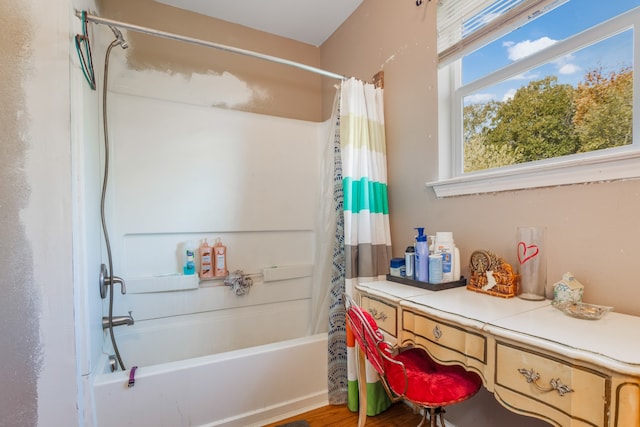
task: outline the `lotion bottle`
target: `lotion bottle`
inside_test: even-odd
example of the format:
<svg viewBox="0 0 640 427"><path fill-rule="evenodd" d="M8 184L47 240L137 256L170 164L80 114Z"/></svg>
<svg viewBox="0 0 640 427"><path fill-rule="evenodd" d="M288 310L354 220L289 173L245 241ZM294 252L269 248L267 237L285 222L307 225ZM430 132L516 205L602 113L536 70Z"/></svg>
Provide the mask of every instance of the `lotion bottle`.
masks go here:
<svg viewBox="0 0 640 427"><path fill-rule="evenodd" d="M208 243L207 239L204 239L201 244L199 249L200 255L200 278L210 278L214 277L214 273L212 253L212 247Z"/></svg>
<svg viewBox="0 0 640 427"><path fill-rule="evenodd" d="M226 277L228 273L227 271L226 248L222 243L220 238L217 238L215 243L213 247L214 263L214 277Z"/></svg>
<svg viewBox="0 0 640 427"><path fill-rule="evenodd" d="M416 238L415 263L415 268L416 280L424 282L428 282L428 273L429 251L427 240L427 236L424 233L424 228L420 227L415 229L418 231L418 235Z"/></svg>

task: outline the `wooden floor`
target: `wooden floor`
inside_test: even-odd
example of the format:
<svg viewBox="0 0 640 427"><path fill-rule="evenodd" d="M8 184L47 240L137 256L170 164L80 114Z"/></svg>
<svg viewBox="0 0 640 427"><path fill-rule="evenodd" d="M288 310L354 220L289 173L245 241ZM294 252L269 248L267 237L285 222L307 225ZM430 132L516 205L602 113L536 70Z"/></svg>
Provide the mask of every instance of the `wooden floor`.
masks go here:
<svg viewBox="0 0 640 427"><path fill-rule="evenodd" d="M269 424L263 427L272 427L291 422L301 420L305 420L309 423L311 427L323 427L327 426L338 427L353 427L357 426L358 414L350 411L345 405L336 406L334 405L329 405L297 416L279 421L275 423ZM399 402L392 405L389 409L378 415L373 417L367 417L365 427L410 427L417 426L420 422L421 416L413 413L412 409L402 402Z"/></svg>

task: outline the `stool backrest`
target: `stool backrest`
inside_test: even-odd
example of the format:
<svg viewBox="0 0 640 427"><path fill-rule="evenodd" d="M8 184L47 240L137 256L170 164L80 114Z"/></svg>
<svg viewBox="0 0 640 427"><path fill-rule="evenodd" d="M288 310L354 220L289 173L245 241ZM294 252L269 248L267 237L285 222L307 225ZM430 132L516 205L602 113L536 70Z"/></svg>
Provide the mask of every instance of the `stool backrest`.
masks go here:
<svg viewBox="0 0 640 427"><path fill-rule="evenodd" d="M346 318L358 344L375 370L383 377L385 368L384 360L385 356L382 352L387 350L387 345L384 341L384 337L375 320L370 314L357 305L350 296L345 295Z"/></svg>

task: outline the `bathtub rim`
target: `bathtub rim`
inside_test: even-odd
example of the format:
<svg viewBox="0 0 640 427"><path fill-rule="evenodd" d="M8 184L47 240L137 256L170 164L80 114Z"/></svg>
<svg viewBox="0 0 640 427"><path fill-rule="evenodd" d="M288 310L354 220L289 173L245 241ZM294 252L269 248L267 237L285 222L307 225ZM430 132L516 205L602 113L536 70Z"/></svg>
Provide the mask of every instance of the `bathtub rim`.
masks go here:
<svg viewBox="0 0 640 427"><path fill-rule="evenodd" d="M328 334L326 332L272 343L265 344L214 354L196 357L146 366L137 366L136 371L136 378L142 378L153 375L182 370L205 365L216 362L222 362L234 359L249 352L252 354L258 354L295 347L303 344L321 341L327 341ZM128 366L125 371L120 370L113 372L108 372L109 368L109 354L101 352L93 377L93 383L95 386L123 381L124 377L128 382L130 370L134 366Z"/></svg>

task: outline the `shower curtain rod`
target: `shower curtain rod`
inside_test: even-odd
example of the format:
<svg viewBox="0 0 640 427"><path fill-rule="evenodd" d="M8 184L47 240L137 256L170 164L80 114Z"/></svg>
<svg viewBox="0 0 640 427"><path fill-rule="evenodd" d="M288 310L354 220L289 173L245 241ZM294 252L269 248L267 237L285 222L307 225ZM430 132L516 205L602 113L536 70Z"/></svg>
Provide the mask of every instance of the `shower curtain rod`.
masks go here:
<svg viewBox="0 0 640 427"><path fill-rule="evenodd" d="M76 11L75 14L80 19L85 19L94 23L117 27L133 31L165 38L213 48L269 61L298 68L328 77L343 80L348 78L345 76L293 61L273 56L238 48L180 35L150 28L104 18L81 11Z"/></svg>

